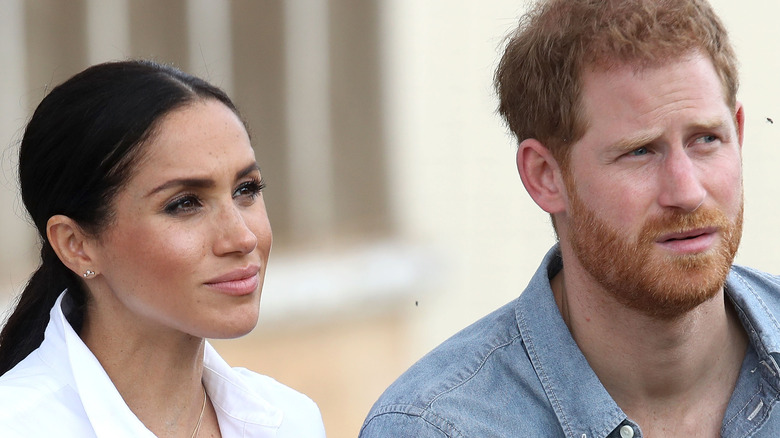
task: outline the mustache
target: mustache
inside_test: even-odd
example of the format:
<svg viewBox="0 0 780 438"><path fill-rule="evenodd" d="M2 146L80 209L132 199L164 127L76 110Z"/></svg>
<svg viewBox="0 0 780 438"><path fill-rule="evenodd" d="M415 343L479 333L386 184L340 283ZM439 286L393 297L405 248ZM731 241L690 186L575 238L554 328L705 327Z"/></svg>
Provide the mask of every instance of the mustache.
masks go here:
<svg viewBox="0 0 780 438"><path fill-rule="evenodd" d="M728 230L735 226L733 222L727 218L725 214L719 210L714 208L700 208L692 212L672 211L665 211L660 215L647 220L640 233L640 241L649 243L654 241L663 235L679 233L684 233L693 230L709 228L714 228L720 230Z"/></svg>

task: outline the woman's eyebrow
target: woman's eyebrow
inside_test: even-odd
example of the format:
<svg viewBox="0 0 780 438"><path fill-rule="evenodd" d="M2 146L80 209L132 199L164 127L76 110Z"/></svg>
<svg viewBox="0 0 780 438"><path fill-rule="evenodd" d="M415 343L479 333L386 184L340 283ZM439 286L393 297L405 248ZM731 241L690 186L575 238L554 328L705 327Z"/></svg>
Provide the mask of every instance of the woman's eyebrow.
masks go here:
<svg viewBox="0 0 780 438"><path fill-rule="evenodd" d="M176 187L197 188L213 188L216 184L214 180L209 178L176 178L167 181L154 188L147 193L144 197L149 197L161 191ZM260 170L258 164L255 162L238 171L235 178L237 180L242 178L253 172Z"/></svg>
<svg viewBox="0 0 780 438"><path fill-rule="evenodd" d="M159 192L175 187L207 188L215 187L215 183L212 179L204 178L177 178L165 182L148 192L145 197L149 197Z"/></svg>
<svg viewBox="0 0 780 438"><path fill-rule="evenodd" d="M238 172L236 174L236 180L240 179L256 171L260 172L260 168L257 162L255 162L251 164L242 169Z"/></svg>

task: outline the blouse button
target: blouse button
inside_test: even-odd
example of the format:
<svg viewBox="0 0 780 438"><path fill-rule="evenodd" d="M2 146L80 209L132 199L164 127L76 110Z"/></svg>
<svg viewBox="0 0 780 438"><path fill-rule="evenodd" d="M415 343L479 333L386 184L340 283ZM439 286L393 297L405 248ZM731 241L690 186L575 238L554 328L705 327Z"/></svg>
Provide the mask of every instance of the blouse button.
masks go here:
<svg viewBox="0 0 780 438"><path fill-rule="evenodd" d="M623 425L620 429L620 434L621 438L633 438L634 436L634 431L632 427L628 425Z"/></svg>

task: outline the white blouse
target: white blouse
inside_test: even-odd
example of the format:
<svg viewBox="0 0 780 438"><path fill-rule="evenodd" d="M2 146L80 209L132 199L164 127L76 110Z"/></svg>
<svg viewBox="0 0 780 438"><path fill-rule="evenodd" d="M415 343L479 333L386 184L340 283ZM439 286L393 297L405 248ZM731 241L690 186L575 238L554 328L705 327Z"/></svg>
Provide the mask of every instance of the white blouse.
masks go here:
<svg viewBox="0 0 780 438"><path fill-rule="evenodd" d="M66 291L62 293L50 313L50 318L42 344L14 368L0 377L0 437L112 437L154 437L153 433L132 413L96 358L75 332L66 318L72 305ZM205 346L203 383L216 411L222 437L325 438L325 433L319 409L311 399L267 377L242 368L231 368L207 342Z"/></svg>

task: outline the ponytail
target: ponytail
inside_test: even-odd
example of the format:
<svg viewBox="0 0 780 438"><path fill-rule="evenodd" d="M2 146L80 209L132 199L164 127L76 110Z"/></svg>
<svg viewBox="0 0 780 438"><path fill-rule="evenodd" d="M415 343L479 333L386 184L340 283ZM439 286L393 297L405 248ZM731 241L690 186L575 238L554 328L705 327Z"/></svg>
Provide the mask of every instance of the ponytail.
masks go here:
<svg viewBox="0 0 780 438"><path fill-rule="evenodd" d="M0 375L4 374L25 358L34 350L39 347L44 337L44 332L49 320L49 313L60 293L67 287L78 309L75 316L79 327L82 320L85 297L82 286L74 274L62 264L48 242L44 242L41 251L41 264L31 277L17 301L16 307L8 319L5 326L0 333ZM74 329L81 329L74 324Z"/></svg>

